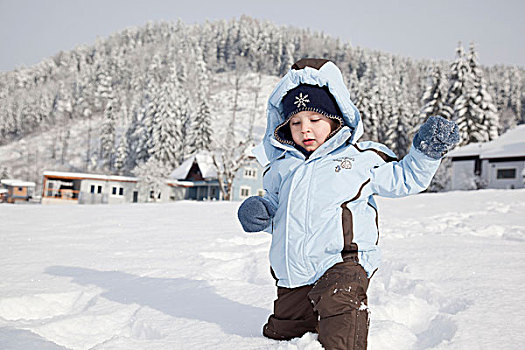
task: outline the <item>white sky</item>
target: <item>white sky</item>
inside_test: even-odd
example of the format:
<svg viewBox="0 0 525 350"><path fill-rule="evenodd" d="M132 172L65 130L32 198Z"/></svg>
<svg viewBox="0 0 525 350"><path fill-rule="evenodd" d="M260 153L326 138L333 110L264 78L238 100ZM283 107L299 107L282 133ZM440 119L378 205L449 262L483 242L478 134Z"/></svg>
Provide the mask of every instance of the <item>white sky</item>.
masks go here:
<svg viewBox="0 0 525 350"><path fill-rule="evenodd" d="M461 40L466 48L472 40L476 43L480 62L484 64L516 64L525 67L525 47L523 38L525 34L525 0L409 0L403 1L367 0L304 0L300 1L292 0L184 0L88 0L0 0L0 71L6 71L22 65L31 65L62 50L69 50L80 44L92 44L98 36L103 37L127 27L144 25L147 21L180 19L186 23L200 23L209 20L237 18L243 14L280 24L297 26L321 31L355 45L416 58L445 59L450 60L454 58L457 42Z"/></svg>

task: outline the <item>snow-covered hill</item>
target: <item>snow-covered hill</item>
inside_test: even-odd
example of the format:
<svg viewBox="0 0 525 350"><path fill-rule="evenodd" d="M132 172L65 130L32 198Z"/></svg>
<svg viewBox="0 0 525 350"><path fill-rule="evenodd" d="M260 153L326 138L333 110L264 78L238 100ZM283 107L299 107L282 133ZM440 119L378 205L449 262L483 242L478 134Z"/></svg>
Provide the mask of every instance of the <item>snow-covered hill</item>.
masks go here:
<svg viewBox="0 0 525 350"><path fill-rule="evenodd" d="M313 333L286 343L263 339L260 330L271 310L275 294L274 282L270 276L267 258L270 236L266 234L247 234L242 231L235 214L239 203L219 202L209 203L179 202L170 204L114 205L57 207L34 205L0 205L0 349L38 349L321 349ZM455 192L419 195L402 199L379 199L381 236L380 243L384 253L384 263L372 279L369 294L371 314L369 350L448 349L521 349L525 341L523 305L525 301L525 255L525 190L502 191L485 190L472 192Z"/></svg>
<svg viewBox="0 0 525 350"><path fill-rule="evenodd" d="M37 193L41 192L39 186L42 180L43 170L71 171L76 172L104 172L97 164L96 159L99 152L100 142L100 131L104 121L102 116L94 116L90 119L72 121L68 124L61 125L42 132L38 132L0 147L0 177L3 166L8 166L10 177L34 181L37 185ZM244 137L247 135L249 126L253 118L253 127L252 132L255 142L259 142L263 137L266 125L266 106L268 98L279 78L262 74L248 73L242 76L242 85L239 92L236 116L237 132ZM228 128L228 124L231 118L235 89L232 82L234 75L230 73L214 74L211 78L210 94L211 128L213 132L212 139L217 140L225 139ZM132 121L129 113L126 118L119 120L116 133L117 137L117 145L120 138L125 136L126 131ZM91 160L87 161L87 154L91 155Z"/></svg>

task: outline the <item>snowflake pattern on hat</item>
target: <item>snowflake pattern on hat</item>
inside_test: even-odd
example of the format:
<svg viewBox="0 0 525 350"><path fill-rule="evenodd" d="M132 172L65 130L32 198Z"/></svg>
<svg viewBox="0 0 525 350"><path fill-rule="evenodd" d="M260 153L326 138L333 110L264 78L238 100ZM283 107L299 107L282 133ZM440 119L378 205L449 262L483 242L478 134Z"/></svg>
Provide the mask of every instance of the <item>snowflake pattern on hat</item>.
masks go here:
<svg viewBox="0 0 525 350"><path fill-rule="evenodd" d="M306 103L308 103L311 101L308 99L308 95L307 93L304 97L302 93L302 92L298 95L300 96L295 96L296 101L293 103L297 105L297 107L306 107Z"/></svg>

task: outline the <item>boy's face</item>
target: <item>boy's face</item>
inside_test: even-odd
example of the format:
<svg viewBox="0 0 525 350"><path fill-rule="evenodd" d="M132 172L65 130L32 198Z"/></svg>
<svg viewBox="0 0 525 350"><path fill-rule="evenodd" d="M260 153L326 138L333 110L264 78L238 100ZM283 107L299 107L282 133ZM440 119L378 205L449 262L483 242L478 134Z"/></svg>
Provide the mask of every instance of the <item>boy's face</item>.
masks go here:
<svg viewBox="0 0 525 350"><path fill-rule="evenodd" d="M336 122L325 116L312 111L303 111L294 115L290 120L289 124L293 140L295 143L310 152L315 151L318 147L324 143L331 132L336 126Z"/></svg>

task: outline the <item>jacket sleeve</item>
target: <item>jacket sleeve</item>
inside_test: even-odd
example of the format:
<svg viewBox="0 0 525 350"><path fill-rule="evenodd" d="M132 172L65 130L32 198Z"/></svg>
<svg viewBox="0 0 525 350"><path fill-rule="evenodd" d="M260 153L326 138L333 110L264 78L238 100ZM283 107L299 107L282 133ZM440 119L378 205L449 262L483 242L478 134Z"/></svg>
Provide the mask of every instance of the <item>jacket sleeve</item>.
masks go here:
<svg viewBox="0 0 525 350"><path fill-rule="evenodd" d="M278 206L278 194L280 186L280 177L275 165L272 162L267 168L264 173L263 178L263 187L265 191L264 199L268 201L276 213ZM272 233L273 217L272 222L266 229L262 230L269 233Z"/></svg>
<svg viewBox="0 0 525 350"><path fill-rule="evenodd" d="M440 159L436 160L425 155L419 151L415 147L411 147L410 151L402 160L385 163L372 169L371 170L371 186L373 193L377 194L384 197L401 197L421 192L428 187L432 179L440 164Z"/></svg>

